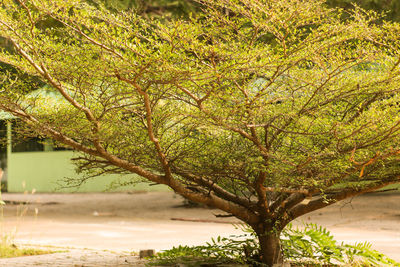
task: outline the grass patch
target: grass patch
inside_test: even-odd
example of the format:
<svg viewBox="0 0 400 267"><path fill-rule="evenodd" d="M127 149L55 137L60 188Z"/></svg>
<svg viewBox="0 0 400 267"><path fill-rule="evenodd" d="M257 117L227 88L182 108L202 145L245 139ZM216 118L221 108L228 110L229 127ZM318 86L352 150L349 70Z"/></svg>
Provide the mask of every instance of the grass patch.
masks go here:
<svg viewBox="0 0 400 267"><path fill-rule="evenodd" d="M27 247L20 247L15 244L13 240L14 240L12 235L3 234L0 239L0 258L8 258L25 256L29 256L47 254L58 252L59 251L55 251L49 250L36 248L25 246Z"/></svg>
<svg viewBox="0 0 400 267"><path fill-rule="evenodd" d="M32 248L20 248L13 244L1 244L0 247L0 258L7 258L25 256L39 255L53 253L55 252L48 250L44 250Z"/></svg>

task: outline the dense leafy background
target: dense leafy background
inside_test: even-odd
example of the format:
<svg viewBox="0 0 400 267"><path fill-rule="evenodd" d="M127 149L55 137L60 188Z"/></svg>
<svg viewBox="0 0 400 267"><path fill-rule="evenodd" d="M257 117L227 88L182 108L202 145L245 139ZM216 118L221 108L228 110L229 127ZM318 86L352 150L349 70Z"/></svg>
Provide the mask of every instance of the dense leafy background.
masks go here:
<svg viewBox="0 0 400 267"><path fill-rule="evenodd" d="M194 0L117 0L101 0L104 1L107 7L116 10L125 10L131 8L135 8L141 13L164 14L186 15L191 12L200 10L196 8L196 4ZM388 20L400 21L400 1L396 0L327 0L327 4L332 7L339 7L347 9L352 9L355 4L367 10L374 10L378 12L385 12ZM87 0L90 1L97 1L95 0Z"/></svg>
<svg viewBox="0 0 400 267"><path fill-rule="evenodd" d="M396 0L328 0L327 2L330 6L341 7L347 9L353 8L355 4L365 9L374 10L378 12L386 12L386 20L400 21L400 1Z"/></svg>

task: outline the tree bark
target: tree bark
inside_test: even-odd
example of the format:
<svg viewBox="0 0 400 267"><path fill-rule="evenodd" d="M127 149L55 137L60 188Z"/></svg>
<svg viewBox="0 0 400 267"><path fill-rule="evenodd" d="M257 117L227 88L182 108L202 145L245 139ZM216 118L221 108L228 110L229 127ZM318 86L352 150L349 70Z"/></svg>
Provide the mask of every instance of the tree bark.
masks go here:
<svg viewBox="0 0 400 267"><path fill-rule="evenodd" d="M260 258L261 262L271 267L275 264L283 264L283 253L280 241L280 232L270 228L262 227L256 231L257 236L259 240L260 246Z"/></svg>

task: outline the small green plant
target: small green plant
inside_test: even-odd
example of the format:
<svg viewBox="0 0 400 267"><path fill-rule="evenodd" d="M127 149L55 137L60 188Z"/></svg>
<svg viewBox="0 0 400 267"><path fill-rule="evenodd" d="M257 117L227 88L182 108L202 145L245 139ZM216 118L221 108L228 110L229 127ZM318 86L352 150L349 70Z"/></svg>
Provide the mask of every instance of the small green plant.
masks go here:
<svg viewBox="0 0 400 267"><path fill-rule="evenodd" d="M52 251L33 248L23 247L19 247L13 243L14 239L12 235L3 234L1 237L0 244L0 258L6 258L23 256L38 255L44 254L53 253Z"/></svg>
<svg viewBox="0 0 400 267"><path fill-rule="evenodd" d="M371 248L371 244L367 243L358 243L354 245L338 243L327 229L315 224L310 223L301 228L295 228L291 225L288 225L281 234L281 241L283 248L285 261L302 266L319 266L324 265L333 266L337 265L366 266L400 266L400 264ZM210 265L227 264L231 263L236 264L250 264L253 266L266 266L259 262L259 258L258 254L259 246L256 235L251 228L245 225L239 225L238 227L245 232L241 235L233 235L229 237L220 237L214 238L209 242L202 246L180 246L161 252L150 258L150 265L166 266L170 265L183 264L187 266L199 266L205 264Z"/></svg>
<svg viewBox="0 0 400 267"><path fill-rule="evenodd" d="M354 245L346 244L337 242L328 230L315 224L309 223L310 224L305 224L303 229L297 228L293 228L292 225L288 225L284 230L281 236L281 240L286 260L296 262L306 262L309 264L319 265L324 264L330 265L335 264L349 264L352 266L358 265L363 266L380 266L385 265L396 266L400 266L399 263L397 263L383 254L371 248L371 244L367 242L363 243L357 243Z"/></svg>
<svg viewBox="0 0 400 267"><path fill-rule="evenodd" d="M258 249L258 245L256 239L252 238L249 238L247 234L231 236L229 238L223 237L212 238L211 241L202 246L182 246L174 247L170 250L166 250L153 256L151 259L150 265L174 265L178 263L187 266L198 266L202 264L228 264L232 263L236 264L257 263L252 258L256 257L256 253Z"/></svg>

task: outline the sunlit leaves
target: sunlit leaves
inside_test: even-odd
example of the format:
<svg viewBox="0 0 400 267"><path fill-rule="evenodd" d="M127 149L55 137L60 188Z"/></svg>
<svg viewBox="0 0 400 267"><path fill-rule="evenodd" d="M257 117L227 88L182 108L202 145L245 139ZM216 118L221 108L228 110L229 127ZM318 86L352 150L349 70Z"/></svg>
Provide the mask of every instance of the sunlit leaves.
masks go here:
<svg viewBox="0 0 400 267"><path fill-rule="evenodd" d="M38 74L43 83L51 84L52 90L71 96L67 104L52 108L42 99L28 100L21 85L5 84L0 104L3 109L16 112L20 107L39 121L92 148L100 143L108 153L156 173L163 173L159 155L164 154L176 178L184 183L193 184L183 178L182 173L189 173L217 184L236 194L251 198L254 194L254 181L263 173L266 177L264 185L268 187L303 188L327 188L336 183L360 178L360 171L364 168L362 179L385 177L396 174L394 167L399 138L398 92L400 84L398 69L399 61L399 25L391 23L375 24L381 17L375 13L356 9L344 16L341 10L327 8L322 1L288 1L224 0L202 1L205 12L188 16L184 19L148 19L133 10L118 12L108 10L101 5L75 0L61 1L31 0L24 7L14 1L4 1L0 10L0 35L17 44L19 49L0 52L0 59L27 74ZM378 151L381 155L375 169L353 163L368 162ZM161 147L154 146L154 137Z"/></svg>

